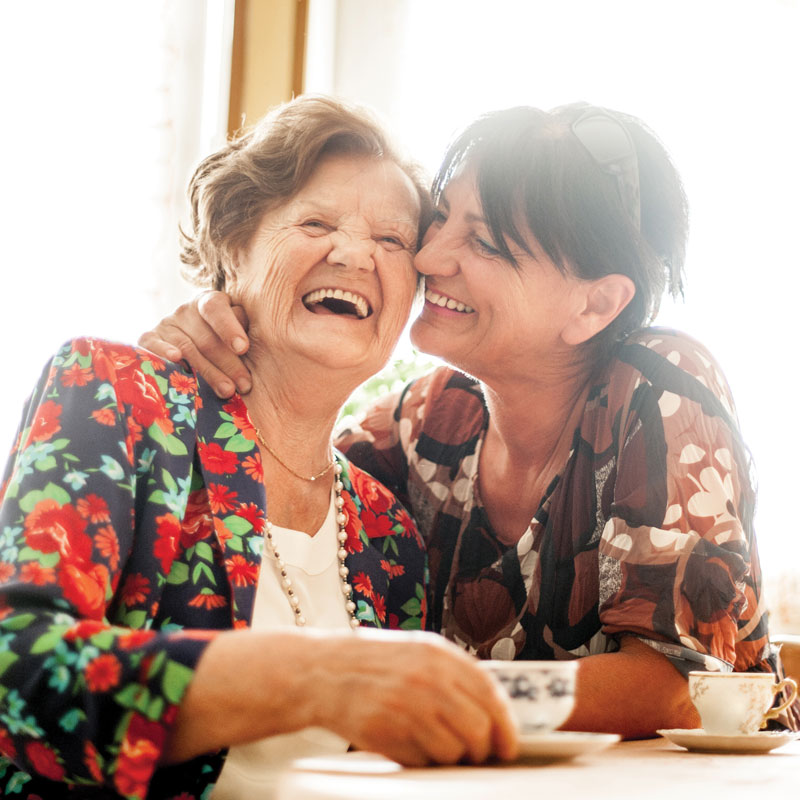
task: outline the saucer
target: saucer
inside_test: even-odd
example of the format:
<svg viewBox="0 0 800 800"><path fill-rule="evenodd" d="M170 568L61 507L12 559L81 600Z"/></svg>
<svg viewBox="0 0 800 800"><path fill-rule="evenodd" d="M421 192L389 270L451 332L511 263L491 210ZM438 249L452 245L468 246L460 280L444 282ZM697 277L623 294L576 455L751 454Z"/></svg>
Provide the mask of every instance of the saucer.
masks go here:
<svg viewBox="0 0 800 800"><path fill-rule="evenodd" d="M559 731L552 732L520 735L520 760L529 761L556 761L570 759L577 756L602 750L619 741L621 737L617 734Z"/></svg>
<svg viewBox="0 0 800 800"><path fill-rule="evenodd" d="M703 729L665 729L656 732L674 743L693 752L713 753L750 754L768 752L798 739L800 733L789 731L761 731L751 734L718 735L706 733Z"/></svg>

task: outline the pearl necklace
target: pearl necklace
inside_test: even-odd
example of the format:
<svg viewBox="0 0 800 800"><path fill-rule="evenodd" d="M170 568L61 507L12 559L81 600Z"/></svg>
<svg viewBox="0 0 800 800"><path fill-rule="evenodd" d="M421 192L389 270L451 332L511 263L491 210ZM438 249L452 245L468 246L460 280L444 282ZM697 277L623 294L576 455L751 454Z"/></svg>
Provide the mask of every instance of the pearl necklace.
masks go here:
<svg viewBox="0 0 800 800"><path fill-rule="evenodd" d="M350 627L354 630L360 626L360 622L355 615L356 607L352 595L352 586L348 583L349 570L345 563L347 553L345 546L347 535L345 528L346 516L343 511L344 501L342 497L343 484L340 478L343 469L337 458L334 457L334 484L338 546L337 553L339 564L338 572L341 580L341 589L345 602L345 607L348 614ZM301 627L306 625L307 621L300 607L299 599L294 590L292 581L288 575L285 563L278 552L273 539L273 525L267 517L265 523L265 542L275 562L280 578L282 587L286 595L293 613L296 626Z"/></svg>

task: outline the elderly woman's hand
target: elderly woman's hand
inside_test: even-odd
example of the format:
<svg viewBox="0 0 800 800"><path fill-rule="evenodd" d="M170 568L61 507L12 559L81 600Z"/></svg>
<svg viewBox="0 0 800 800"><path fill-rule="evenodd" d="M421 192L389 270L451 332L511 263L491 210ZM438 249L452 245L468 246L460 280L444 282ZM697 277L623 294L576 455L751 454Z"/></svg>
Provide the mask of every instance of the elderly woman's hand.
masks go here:
<svg viewBox="0 0 800 800"><path fill-rule="evenodd" d="M362 630L353 635L304 628L303 631L239 631L222 633L207 647L180 707L164 760L173 764L222 747L313 726L328 728L360 749L377 752L406 765L449 764L464 760L479 763L494 755L507 761L518 756L518 736L506 695L473 657L434 633Z"/></svg>
<svg viewBox="0 0 800 800"><path fill-rule="evenodd" d="M333 691L322 693L316 708L319 716L315 722L336 731L358 748L379 752L406 765L449 764L464 760L479 764L494 755L502 759L514 759L518 754L517 733L506 694L478 665L478 660L436 634L388 632L361 629L352 641L352 646L340 647L332 640L318 663Z"/></svg>
<svg viewBox="0 0 800 800"><path fill-rule="evenodd" d="M248 350L249 342L245 328L248 322L243 308L232 305L227 294L217 291L206 291L179 307L170 315L161 320L154 329L143 334L139 339L138 344L159 356L174 361L186 360L209 384L220 398L229 397L236 389L243 394L250 391L251 383L249 371L240 357Z"/></svg>

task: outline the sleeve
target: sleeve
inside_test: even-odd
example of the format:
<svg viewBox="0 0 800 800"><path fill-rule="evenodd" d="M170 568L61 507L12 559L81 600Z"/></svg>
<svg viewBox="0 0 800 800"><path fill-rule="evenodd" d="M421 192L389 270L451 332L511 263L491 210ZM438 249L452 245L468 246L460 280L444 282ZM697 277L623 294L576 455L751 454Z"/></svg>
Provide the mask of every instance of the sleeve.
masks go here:
<svg viewBox="0 0 800 800"><path fill-rule="evenodd" d="M403 445L403 439L408 440L408 431L411 427L410 415L412 411L407 402L413 381L400 392L388 394L368 407L358 422L354 422L338 433L335 444L347 457L350 461L373 476L388 488L409 508L409 500L407 494L408 458Z"/></svg>
<svg viewBox="0 0 800 800"><path fill-rule="evenodd" d="M600 618L605 634L634 633L667 656L684 675L691 669L735 671L768 669L769 645L765 610L761 599L760 570L752 525L754 496L749 455L741 441L727 384L710 355L693 341L668 336L662 342L624 347L618 374L626 378L610 385L609 405L618 409L618 450L610 513L600 541Z"/></svg>
<svg viewBox="0 0 800 800"><path fill-rule="evenodd" d="M20 435L9 463L0 521L0 749L22 772L14 779L24 783L29 775L64 784L105 787L127 798L143 798L159 760L170 727L197 662L211 635L202 631L165 633L149 629L158 606L153 589L165 582L153 519L142 519L152 491L173 491L172 508L180 515L191 473L191 454L175 433L191 414L185 407L167 412L165 379L157 374L158 362L142 360L141 350L78 339L64 346L47 366L25 409Z"/></svg>

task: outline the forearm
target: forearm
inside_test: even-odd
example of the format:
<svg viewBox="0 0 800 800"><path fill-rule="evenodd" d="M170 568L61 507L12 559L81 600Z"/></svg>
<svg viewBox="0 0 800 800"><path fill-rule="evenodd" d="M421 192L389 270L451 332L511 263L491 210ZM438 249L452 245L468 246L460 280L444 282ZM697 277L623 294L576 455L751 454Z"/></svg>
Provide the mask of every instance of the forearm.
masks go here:
<svg viewBox="0 0 800 800"><path fill-rule="evenodd" d="M615 732L628 739L645 738L653 735L659 728L689 728L700 727L699 717L689 697L687 682L666 657L633 637L625 637L619 652L589 656L580 660L575 708L562 729L571 730Z"/></svg>
<svg viewBox="0 0 800 800"><path fill-rule="evenodd" d="M313 705L314 687L309 684L309 663L312 655L308 636L302 638L293 632L256 632L248 630L224 632L208 645L196 668L194 676L183 698L163 755L163 763L175 763L225 747L303 728L313 723L309 710Z"/></svg>
<svg viewBox="0 0 800 800"><path fill-rule="evenodd" d="M405 764L454 763L465 757L479 763L493 753L505 759L517 756L516 736L506 697L470 656L438 636L417 632L388 632L372 630L340 633L306 630L273 632L234 631L220 635L206 648L183 700L164 753L164 762L173 763L228 746L310 726L325 727L361 748L378 752Z"/></svg>

